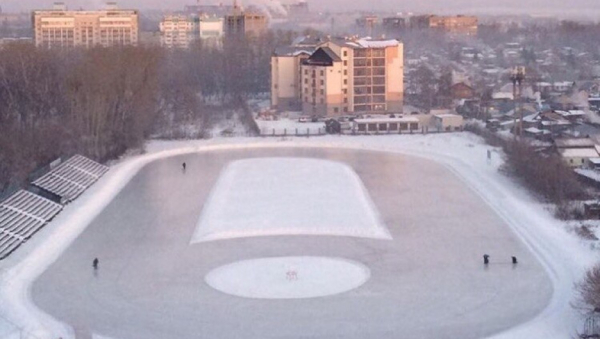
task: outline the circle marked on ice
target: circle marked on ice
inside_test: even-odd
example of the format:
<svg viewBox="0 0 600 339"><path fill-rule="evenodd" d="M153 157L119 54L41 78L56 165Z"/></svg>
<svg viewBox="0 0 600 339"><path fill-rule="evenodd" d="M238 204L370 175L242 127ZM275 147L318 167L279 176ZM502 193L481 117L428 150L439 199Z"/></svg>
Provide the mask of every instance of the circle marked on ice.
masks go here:
<svg viewBox="0 0 600 339"><path fill-rule="evenodd" d="M359 287L370 279L370 269L361 263L339 258L319 257L300 256L302 257L281 257L254 259L235 262L217 268L209 272L205 278L207 284L218 291L234 296L257 299L296 299L322 297L348 292Z"/></svg>

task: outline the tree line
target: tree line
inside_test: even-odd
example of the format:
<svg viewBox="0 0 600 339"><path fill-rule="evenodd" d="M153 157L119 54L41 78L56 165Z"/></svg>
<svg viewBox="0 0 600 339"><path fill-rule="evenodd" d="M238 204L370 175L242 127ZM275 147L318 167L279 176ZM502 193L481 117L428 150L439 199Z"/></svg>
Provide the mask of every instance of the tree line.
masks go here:
<svg viewBox="0 0 600 339"><path fill-rule="evenodd" d="M292 33L271 32L263 36L250 40L242 38L226 39L220 49L203 46L199 43L188 50L168 51L157 47L129 46L106 48L59 50L41 49L28 44L7 44L0 49L0 194L10 186L17 186L27 181L31 172L59 157L80 154L102 162L117 157L128 149L139 147L159 129L191 121L201 124L200 128L209 128L211 122L228 109L239 110L244 114L250 114L244 105L247 98L269 90L270 57L275 45L289 43L294 37Z"/></svg>

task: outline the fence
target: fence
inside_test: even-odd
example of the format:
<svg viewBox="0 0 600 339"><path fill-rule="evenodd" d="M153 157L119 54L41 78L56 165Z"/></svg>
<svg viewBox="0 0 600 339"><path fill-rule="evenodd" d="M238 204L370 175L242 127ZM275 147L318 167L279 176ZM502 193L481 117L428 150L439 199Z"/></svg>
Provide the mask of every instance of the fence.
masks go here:
<svg viewBox="0 0 600 339"><path fill-rule="evenodd" d="M325 128L307 128L306 129L302 128L269 128L261 129L260 136L265 137L281 137L292 136L303 137L318 136L322 136L327 134Z"/></svg>
<svg viewBox="0 0 600 339"><path fill-rule="evenodd" d="M330 134L345 135L401 135L424 134L433 134L457 132L463 131L464 127L457 130L446 130L439 128L422 127L419 129L410 129L393 131L389 130L385 131L381 131L377 130L373 131L359 131L355 129L345 129L338 133L332 133ZM288 128L279 129L272 128L268 129L261 129L260 137L290 137L294 136L299 137L322 136L329 134L327 133L325 128L309 128L305 129L299 128L294 128L286 129Z"/></svg>

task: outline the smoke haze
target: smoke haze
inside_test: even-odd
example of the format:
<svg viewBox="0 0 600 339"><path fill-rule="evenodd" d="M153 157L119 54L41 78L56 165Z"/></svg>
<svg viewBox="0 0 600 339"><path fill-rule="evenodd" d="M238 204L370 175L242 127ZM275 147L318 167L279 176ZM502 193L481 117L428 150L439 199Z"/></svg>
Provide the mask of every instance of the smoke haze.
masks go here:
<svg viewBox="0 0 600 339"><path fill-rule="evenodd" d="M312 10L319 11L350 11L354 10L407 12L406 11L420 12L494 14L508 14L571 15L575 16L579 15L600 18L600 0L571 0L567 1L561 0L424 0L420 1L386 0L308 0ZM196 0L119 0L118 4L120 8L155 9L182 9L185 4L196 4ZM0 4L4 11L28 11L32 9L39 9L50 8L55 0L0 0ZM70 9L95 9L102 8L104 1L100 0L63 0ZM233 1L226 0L220 1L200 0L200 4L216 4L220 2L228 3ZM277 0L253 0L263 5L267 2L273 2L272 6L278 6ZM254 2L250 0L243 1L246 5Z"/></svg>

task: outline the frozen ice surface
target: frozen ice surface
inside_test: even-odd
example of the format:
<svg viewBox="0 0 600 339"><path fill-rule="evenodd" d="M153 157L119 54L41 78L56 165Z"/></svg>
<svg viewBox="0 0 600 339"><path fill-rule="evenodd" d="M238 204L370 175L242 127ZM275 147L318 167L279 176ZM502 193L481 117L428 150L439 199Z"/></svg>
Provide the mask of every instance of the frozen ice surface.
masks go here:
<svg viewBox="0 0 600 339"><path fill-rule="evenodd" d="M337 162L318 159L302 158L256 158L234 161L225 168L212 191L201 215L192 243L252 236L293 235L334 235L386 239L390 239L389 231L381 223L376 208L358 175L348 166Z"/></svg>
<svg viewBox="0 0 600 339"><path fill-rule="evenodd" d="M208 285L224 293L247 298L268 299L298 299L328 296L346 292L361 286L369 279L370 273L369 269L362 264L344 259L323 257L276 257L245 260L219 267L209 273L205 278Z"/></svg>
<svg viewBox="0 0 600 339"><path fill-rule="evenodd" d="M329 137L280 140L270 139L236 138L178 142L151 142L147 148L147 154L131 157L112 167L111 171L77 201L67 207L54 221L8 259L0 263L0 316L26 333L40 334L36 338L73 338L73 332L65 330L65 321L69 327L88 324L88 330L122 339L163 337L155 325L175 327L178 334L187 332L208 337L226 337L224 331L210 334L212 323L206 323L208 328L199 330L190 325L203 321L184 313L175 318L164 304L154 310L147 327L142 326L150 301L148 295L168 302L175 290L167 289L162 297L156 293L155 288L177 286L180 290L188 282L193 290L211 269L243 258L247 245L253 257L267 249L281 255L315 255L353 257L348 251L359 244L356 261L367 262L373 276L364 286L346 293L357 299L358 307L381 315L381 319L373 318L371 326L393 334L388 326L399 322L406 327L402 334L430 330L432 335L419 337L477 338L487 337L497 339L571 338L584 320L571 306L574 282L578 281L586 268L595 263L597 254L564 230L565 225L551 216L543 205L530 196L522 187L497 171L503 162L501 152L484 144L481 139L468 133L455 134L363 137ZM445 226L434 232L424 233L423 241L443 241L438 246L428 244L416 252L398 246L397 242L409 244L414 238L395 237L392 241L376 241L383 248L373 249L367 239L338 237L330 239L336 247L322 248L324 253L315 253L322 241L297 237L305 251L299 253L297 246L281 239L249 238L188 246L193 226L185 239L173 239L174 230L156 234L117 228L98 233L104 225L94 226L96 216L102 216L109 205L119 205L124 197L137 200L124 188L141 180L135 176L155 160L168 157L236 150L306 148L366 150L411 155L433 160L450 171L482 199L505 222L504 227L525 245L524 257L533 254L550 278L554 289L549 304L539 313L543 298L539 289L529 294L539 295L534 306L529 299L532 295L510 293L514 284L531 285L531 280L522 277L507 284L496 275L510 273L510 266L496 265L499 269L482 282L444 263L426 271L423 262L413 262L413 253L421 252L426 260L437 259L431 257L433 249L468 250L478 255L479 250L471 247L481 242L447 236ZM234 324L227 329L240 334L279 321L262 316L267 307L282 314L294 312L297 318L276 328L278 334L298 336L305 315L328 320L330 326L344 318L332 312L349 309L345 306L320 308L321 301L336 297L306 299L307 313L287 303L306 303L302 301L250 305L238 300L223 313L210 309L214 301L226 305L226 298L218 298L208 292L207 298L182 298L176 308L193 314L201 304L208 308L206 315L229 320L246 307L256 310L248 314L247 324ZM94 246L81 252L81 256L92 255L104 247L129 246L126 253L118 253L110 259L125 263L131 258L131 263L123 267L123 281L116 285L105 279L99 282L72 272L90 270L88 258L78 259L67 254L80 241ZM420 312L381 307L381 303L367 307L363 301L386 300L381 290L399 284L396 289L408 296L412 291L405 286L429 287L433 293L415 296L405 301L428 306ZM376 279L388 251L402 261L391 267L403 274L397 279ZM344 324L326 337L351 337L363 324L346 319ZM145 188L171 207L166 191L176 195L169 182ZM139 241L148 240L181 242L180 250L138 246ZM181 254L186 246L196 250L188 260L205 268L182 269ZM133 274L143 281L151 273L159 275L152 284L127 287ZM524 307L534 311L535 317L503 309L508 304L518 311ZM450 199L430 197L430 205L439 207L442 201L457 207ZM94 322L81 318L74 324L66 314L70 309L79 317L94 317ZM129 232L134 244L111 233ZM492 234L481 237L506 250ZM447 288L431 285L450 275ZM46 280L50 274L58 279L51 285L33 281ZM152 168L177 166L178 158ZM0 330L0 337L12 339L12 330ZM57 259L71 261L61 273ZM201 258L209 252L214 257L212 266ZM122 212L127 222L132 210L122 205ZM426 189L439 183L425 181L417 183ZM133 293L133 298L124 303L121 292ZM491 320L488 310L494 310L503 317ZM366 185L371 174L357 171ZM452 189L438 185L438 193L452 193ZM182 270L171 279L164 275L170 270ZM60 287L71 287L73 282L76 287L67 293L59 292ZM170 258L153 262L162 251ZM387 166L383 170L394 176L401 175ZM379 206L380 198L387 200L385 194L372 197ZM406 224L409 235L417 231L410 223ZM491 162L486 159L487 150L494 150ZM338 246L353 239L355 246ZM130 320L117 329L114 325L126 319ZM203 166L213 170L210 162L202 162ZM464 255L459 258L447 258L464 263ZM327 323L319 323L321 330L326 330ZM536 275L538 271L526 271L516 271ZM195 226L197 215L188 221ZM151 263L142 267L135 266L146 261ZM456 291L453 287L464 287L464 292ZM445 317L431 317L440 311ZM466 319L475 314L474 323ZM388 219L383 219L392 233ZM109 237L111 242L97 241ZM47 305L59 306L51 311ZM226 251L232 258L223 257ZM196 276L193 270L203 271Z"/></svg>

